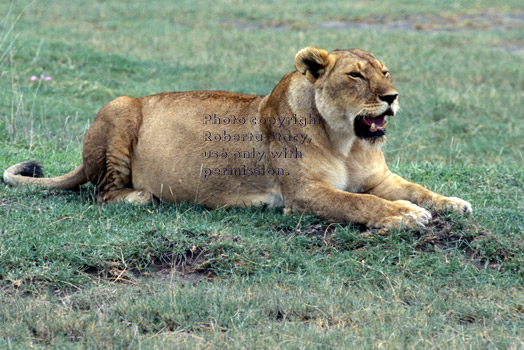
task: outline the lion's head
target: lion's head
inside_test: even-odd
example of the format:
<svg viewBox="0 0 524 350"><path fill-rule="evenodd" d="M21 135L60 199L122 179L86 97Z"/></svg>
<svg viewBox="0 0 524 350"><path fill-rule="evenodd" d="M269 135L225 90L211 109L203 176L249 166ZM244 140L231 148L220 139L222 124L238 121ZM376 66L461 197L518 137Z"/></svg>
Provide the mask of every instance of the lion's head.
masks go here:
<svg viewBox="0 0 524 350"><path fill-rule="evenodd" d="M385 65L371 54L365 51L356 49L348 50L335 50L329 53L316 47L308 47L298 52L295 58L295 67L313 84L315 91L315 101L317 109L332 128L338 130L352 129L359 138L376 141L384 138L387 121L387 117L395 115L399 108L398 99L398 93L391 81L389 72Z"/></svg>

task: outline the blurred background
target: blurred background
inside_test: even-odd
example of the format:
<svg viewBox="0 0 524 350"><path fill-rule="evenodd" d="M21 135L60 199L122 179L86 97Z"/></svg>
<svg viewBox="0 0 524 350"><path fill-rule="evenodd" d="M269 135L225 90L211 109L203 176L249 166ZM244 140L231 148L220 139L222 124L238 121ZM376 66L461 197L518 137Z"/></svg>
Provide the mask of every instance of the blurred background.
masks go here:
<svg viewBox="0 0 524 350"><path fill-rule="evenodd" d="M400 94L401 112L388 126L389 142L385 150L390 161L436 162L478 164L523 163L524 59L524 6L521 1L425 1L407 0L391 2L377 1L334 1L319 3L312 1L212 1L81 1L17 0L0 3L1 30L0 63L0 120L1 142L37 144L58 142L79 150L85 130L103 104L120 95L140 96L167 91L216 89L267 95L284 74L294 70L293 60L296 52L305 46L316 45L329 51L338 48L360 48L371 52L387 63ZM41 73L53 80L40 79Z"/></svg>

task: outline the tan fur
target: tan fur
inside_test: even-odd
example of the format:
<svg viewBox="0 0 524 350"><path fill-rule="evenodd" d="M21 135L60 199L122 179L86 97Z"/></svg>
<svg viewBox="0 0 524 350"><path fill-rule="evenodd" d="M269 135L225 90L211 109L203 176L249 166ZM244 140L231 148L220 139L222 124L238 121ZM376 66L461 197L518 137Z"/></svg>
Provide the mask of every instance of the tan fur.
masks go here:
<svg viewBox="0 0 524 350"><path fill-rule="evenodd" d="M458 198L444 197L403 179L388 170L381 149L386 136L366 137L356 131L358 121L365 115L368 121L397 113L398 107L397 92L383 63L367 52L360 50L336 50L330 53L315 47L308 47L298 52L295 59L296 71L284 76L271 93L265 97L220 91L198 91L161 94L139 98L119 97L102 108L86 136L83 153L83 164L70 174L57 178L39 179L17 175L16 165L4 172L4 180L10 184L33 184L56 188L71 188L89 180L97 186L99 202L124 201L138 203L150 203L156 198L169 202L187 201L211 207L266 204L285 207L285 211L309 211L326 220L361 223L371 227L413 227L427 223L432 215L425 208L471 213L471 204ZM300 118L310 115L318 118L319 123L307 125L271 125L250 122L267 118L296 116ZM209 169L262 169L284 169L281 175L251 175L243 173L205 176ZM206 141L206 131L216 135L261 135L262 140L225 141ZM245 117L245 124L204 124L204 114L220 117ZM272 158L268 153L281 151L284 147L299 150L301 158ZM281 140L269 138L275 132L285 135L306 135L310 142L302 144L296 140ZM234 159L233 152L253 150L266 155L257 159ZM228 152L227 158L203 158L205 151Z"/></svg>

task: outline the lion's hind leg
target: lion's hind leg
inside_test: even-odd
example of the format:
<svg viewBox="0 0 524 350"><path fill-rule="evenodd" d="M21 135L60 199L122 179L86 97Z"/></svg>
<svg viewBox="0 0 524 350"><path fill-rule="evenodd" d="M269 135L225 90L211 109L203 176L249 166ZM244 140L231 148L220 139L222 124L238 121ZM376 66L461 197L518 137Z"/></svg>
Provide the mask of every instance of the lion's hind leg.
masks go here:
<svg viewBox="0 0 524 350"><path fill-rule="evenodd" d="M102 203L110 203L120 201L139 204L149 204L153 202L153 197L150 192L133 188L132 179L132 158L133 150L137 142L138 132L142 122L142 105L138 99L132 97L122 96L108 103L98 113L94 123L86 135L83 153L83 159L89 181L96 185L97 193L97 202Z"/></svg>
<svg viewBox="0 0 524 350"><path fill-rule="evenodd" d="M98 203L105 204L121 202L144 205L148 205L156 203L156 199L149 191L143 190L136 190L129 188L123 188L125 189L114 190L102 193L98 195L97 199Z"/></svg>

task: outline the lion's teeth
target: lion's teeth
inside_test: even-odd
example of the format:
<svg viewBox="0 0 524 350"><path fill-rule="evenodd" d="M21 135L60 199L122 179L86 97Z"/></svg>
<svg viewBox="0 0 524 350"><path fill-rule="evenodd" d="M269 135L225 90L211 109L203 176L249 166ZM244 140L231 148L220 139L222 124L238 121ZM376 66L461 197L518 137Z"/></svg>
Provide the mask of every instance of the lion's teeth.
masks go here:
<svg viewBox="0 0 524 350"><path fill-rule="evenodd" d="M382 124L381 126L377 126L375 127L379 130L384 130L387 125L388 122L386 121L385 120L384 124Z"/></svg>
<svg viewBox="0 0 524 350"><path fill-rule="evenodd" d="M375 132L377 129L375 123L372 123L371 128L370 126L370 131L373 132Z"/></svg>

